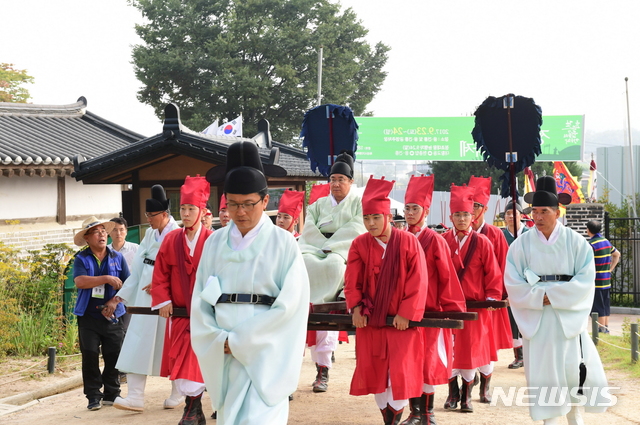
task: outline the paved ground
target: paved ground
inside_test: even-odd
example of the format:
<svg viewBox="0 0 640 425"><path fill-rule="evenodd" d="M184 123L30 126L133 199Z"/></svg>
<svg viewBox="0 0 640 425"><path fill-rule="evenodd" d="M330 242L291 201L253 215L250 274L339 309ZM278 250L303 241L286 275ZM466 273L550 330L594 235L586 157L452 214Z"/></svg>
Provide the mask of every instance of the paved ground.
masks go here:
<svg viewBox="0 0 640 425"><path fill-rule="evenodd" d="M4 425L21 424L56 425L74 423L85 425L130 424L176 425L181 416L181 410L162 410L162 402L169 394L170 386L166 378L149 378L146 391L145 412L141 414L131 413L104 406L100 411L91 412L86 409L86 400L79 388L54 396L41 399L24 406L20 411L5 414L0 421ZM340 344L336 355L337 361L330 373L329 392L319 394L312 393L310 385L315 376L315 368L307 354L304 361L298 388L294 399L290 404L290 424L315 424L340 425L347 424L377 424L383 423L372 396L356 397L348 396L349 384L355 363L354 344ZM436 393L435 413L439 424L523 424L532 423L526 407L506 407L501 403L491 406L477 402L477 388L474 392L474 406L477 412L470 414L446 411L442 407L447 394L446 386L439 386ZM640 424L640 418L637 412L636 404L640 398L640 385L620 373L608 372L609 384L621 388L617 395L619 400L617 405L603 414L585 414L585 424L608 424L617 425ZM512 360L512 352L503 349L496 364L492 383L494 387L523 387L525 383L523 370L510 370L506 367ZM609 320L613 334L620 334L623 316L616 315ZM212 412L209 400L205 394L205 411L208 415ZM215 420L209 419L208 424L215 424ZM126 395L126 384L122 390Z"/></svg>

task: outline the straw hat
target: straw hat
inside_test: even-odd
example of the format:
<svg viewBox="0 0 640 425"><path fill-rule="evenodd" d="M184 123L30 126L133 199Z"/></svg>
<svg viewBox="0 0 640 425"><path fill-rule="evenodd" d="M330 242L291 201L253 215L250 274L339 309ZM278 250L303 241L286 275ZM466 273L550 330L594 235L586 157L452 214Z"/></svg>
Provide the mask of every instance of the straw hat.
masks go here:
<svg viewBox="0 0 640 425"><path fill-rule="evenodd" d="M89 230L99 225L103 225L108 233L112 231L116 224L115 222L107 221L103 222L99 220L94 216L91 216L83 222L81 230L77 232L74 236L74 241L75 245L80 246L85 246L87 243L84 236Z"/></svg>

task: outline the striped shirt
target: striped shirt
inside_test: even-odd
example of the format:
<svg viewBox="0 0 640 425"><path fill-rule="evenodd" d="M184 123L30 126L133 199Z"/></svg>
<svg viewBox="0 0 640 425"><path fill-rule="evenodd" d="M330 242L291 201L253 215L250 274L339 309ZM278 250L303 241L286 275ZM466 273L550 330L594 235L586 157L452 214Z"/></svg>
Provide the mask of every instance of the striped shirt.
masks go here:
<svg viewBox="0 0 640 425"><path fill-rule="evenodd" d="M617 250L612 246L610 242L599 233L598 233L588 240L594 251L594 256L596 271L595 285L596 289L609 289L611 286L610 282L611 276L611 254Z"/></svg>

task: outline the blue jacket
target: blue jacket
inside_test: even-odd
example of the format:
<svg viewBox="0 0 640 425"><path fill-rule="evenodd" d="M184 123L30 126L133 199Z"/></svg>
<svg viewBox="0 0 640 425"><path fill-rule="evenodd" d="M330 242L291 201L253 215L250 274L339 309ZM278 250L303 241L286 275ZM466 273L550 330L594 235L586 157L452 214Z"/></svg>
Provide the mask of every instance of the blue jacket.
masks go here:
<svg viewBox="0 0 640 425"><path fill-rule="evenodd" d="M100 273L100 269L92 252L89 248L83 250L77 254L74 263L74 278L81 275L94 276L105 275L118 276L123 283L129 277L130 273L126 262L122 254L107 247L107 255L104 261L107 261L105 273ZM74 311L74 315L83 316L91 298L92 289L78 289L78 295ZM105 302L111 299L118 292L110 285L105 285ZM126 311L123 304L119 303L116 308L115 313L116 318L122 316Z"/></svg>

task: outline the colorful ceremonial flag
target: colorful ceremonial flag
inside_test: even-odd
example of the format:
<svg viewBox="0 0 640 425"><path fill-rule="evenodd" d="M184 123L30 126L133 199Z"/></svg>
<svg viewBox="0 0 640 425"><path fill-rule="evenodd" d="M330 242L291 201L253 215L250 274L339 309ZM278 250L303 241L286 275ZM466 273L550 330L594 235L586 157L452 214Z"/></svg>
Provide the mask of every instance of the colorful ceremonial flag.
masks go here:
<svg viewBox="0 0 640 425"><path fill-rule="evenodd" d="M530 167L526 167L523 171L524 175L524 194L532 192L536 191L535 190L535 180L534 175Z"/></svg>
<svg viewBox="0 0 640 425"><path fill-rule="evenodd" d="M218 127L217 136L231 136L242 137L242 114L234 120L225 123Z"/></svg>
<svg viewBox="0 0 640 425"><path fill-rule="evenodd" d="M555 161L553 171L558 193L566 193L571 195L572 199L571 203L583 203L585 202L583 194L581 189L575 178L571 175L563 161Z"/></svg>
<svg viewBox="0 0 640 425"><path fill-rule="evenodd" d="M591 202L595 202L597 198L597 194L596 191L597 187L596 164L593 158L590 163L590 173L588 185L588 196Z"/></svg>
<svg viewBox="0 0 640 425"><path fill-rule="evenodd" d="M216 119L213 123L203 130L201 133L206 135L215 136L217 135L217 131L219 126L218 124L218 120Z"/></svg>

